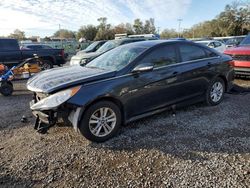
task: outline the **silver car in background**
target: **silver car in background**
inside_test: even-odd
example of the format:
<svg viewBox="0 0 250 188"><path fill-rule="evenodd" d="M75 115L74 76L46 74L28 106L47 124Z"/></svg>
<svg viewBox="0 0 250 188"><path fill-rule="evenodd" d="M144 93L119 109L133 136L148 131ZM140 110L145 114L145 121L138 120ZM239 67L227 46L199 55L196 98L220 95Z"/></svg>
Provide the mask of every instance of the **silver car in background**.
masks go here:
<svg viewBox="0 0 250 188"><path fill-rule="evenodd" d="M223 53L226 49L226 45L223 43L219 41L215 40L205 40L203 41L196 41L196 43L202 44L211 48L213 48L221 53Z"/></svg>

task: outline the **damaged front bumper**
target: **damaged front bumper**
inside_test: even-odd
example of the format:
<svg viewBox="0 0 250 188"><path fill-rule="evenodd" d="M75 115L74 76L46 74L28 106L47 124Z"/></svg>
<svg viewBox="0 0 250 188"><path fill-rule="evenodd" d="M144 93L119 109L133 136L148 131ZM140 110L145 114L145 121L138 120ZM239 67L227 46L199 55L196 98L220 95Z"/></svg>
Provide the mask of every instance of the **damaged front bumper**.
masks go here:
<svg viewBox="0 0 250 188"><path fill-rule="evenodd" d="M80 121L80 118L82 114L82 108L80 107L64 107L67 105L63 105L56 109L54 109L43 111L32 110L33 115L37 118L36 119L34 127L38 132L42 133L46 133L49 128L55 125L58 121L58 120L62 120L64 123L68 123L72 124L75 130L78 131L78 125ZM35 104L35 100L33 100L30 102L30 106L34 105Z"/></svg>

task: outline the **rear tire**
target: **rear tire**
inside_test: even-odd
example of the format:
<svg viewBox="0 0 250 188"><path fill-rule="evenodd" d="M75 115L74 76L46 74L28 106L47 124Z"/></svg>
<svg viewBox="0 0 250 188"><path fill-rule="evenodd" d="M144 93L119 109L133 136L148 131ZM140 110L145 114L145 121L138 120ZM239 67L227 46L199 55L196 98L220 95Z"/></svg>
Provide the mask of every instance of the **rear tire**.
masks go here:
<svg viewBox="0 0 250 188"><path fill-rule="evenodd" d="M92 105L85 111L81 121L80 124L79 129L82 135L89 140L95 142L103 142L111 138L116 135L121 125L121 112L118 106L111 102L107 101L102 101L96 103Z"/></svg>
<svg viewBox="0 0 250 188"><path fill-rule="evenodd" d="M207 89L206 94L206 101L207 105L212 106L218 105L223 100L225 92L225 84L224 80L218 77L217 78L210 82L210 83Z"/></svg>
<svg viewBox="0 0 250 188"><path fill-rule="evenodd" d="M1 82L0 85L0 93L5 96L9 96L12 95L13 91L13 85L11 83L5 82Z"/></svg>

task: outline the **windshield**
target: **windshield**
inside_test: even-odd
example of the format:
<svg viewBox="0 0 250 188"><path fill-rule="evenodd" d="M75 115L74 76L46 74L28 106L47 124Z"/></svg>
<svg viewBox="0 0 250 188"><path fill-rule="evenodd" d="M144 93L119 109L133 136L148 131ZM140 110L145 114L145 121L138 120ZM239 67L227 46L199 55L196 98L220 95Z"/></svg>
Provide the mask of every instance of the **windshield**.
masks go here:
<svg viewBox="0 0 250 188"><path fill-rule="evenodd" d="M144 47L131 47L130 45L128 46L122 46L114 49L108 52L103 54L96 58L86 65L86 67L93 68L97 68L107 70L115 71L120 70L130 63L144 51L148 48Z"/></svg>
<svg viewBox="0 0 250 188"><path fill-rule="evenodd" d="M100 43L97 41L95 42L94 42L91 44L85 49L87 51L92 50Z"/></svg>
<svg viewBox="0 0 250 188"><path fill-rule="evenodd" d="M107 42L98 49L97 52L102 53L103 53L118 46L119 45L118 41L112 40L114 41L109 41Z"/></svg>
<svg viewBox="0 0 250 188"><path fill-rule="evenodd" d="M248 35L240 44L240 46L250 46L250 35Z"/></svg>
<svg viewBox="0 0 250 188"><path fill-rule="evenodd" d="M229 39L226 43L226 45L232 45L237 43L236 39L235 38L233 39Z"/></svg>

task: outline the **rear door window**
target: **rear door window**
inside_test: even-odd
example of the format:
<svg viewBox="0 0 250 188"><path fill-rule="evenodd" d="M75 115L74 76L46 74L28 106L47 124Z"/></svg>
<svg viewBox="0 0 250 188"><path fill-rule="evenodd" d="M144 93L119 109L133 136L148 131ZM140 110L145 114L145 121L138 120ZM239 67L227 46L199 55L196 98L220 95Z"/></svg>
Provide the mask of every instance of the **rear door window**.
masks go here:
<svg viewBox="0 0 250 188"><path fill-rule="evenodd" d="M180 44L179 47L180 53L182 60L182 62L197 60L206 58L208 57L205 51L204 49L203 51L203 48L193 45L187 44Z"/></svg>
<svg viewBox="0 0 250 188"><path fill-rule="evenodd" d="M166 46L158 47L159 48L155 49L150 53L143 58L142 63L153 63L155 68L177 63L177 56L175 46L171 46L170 45Z"/></svg>

